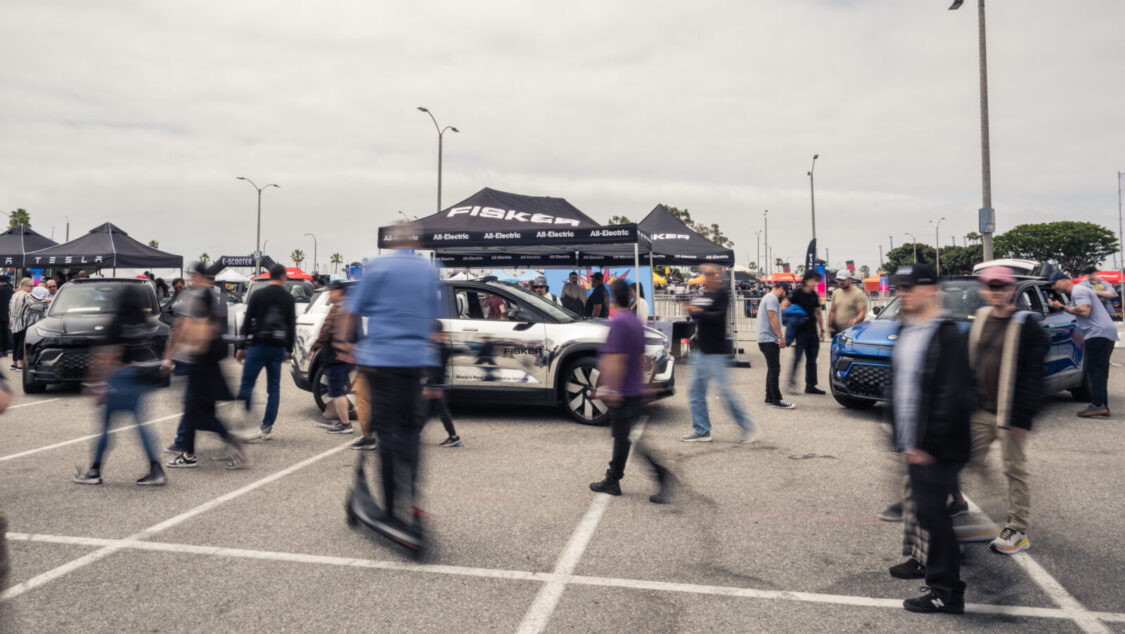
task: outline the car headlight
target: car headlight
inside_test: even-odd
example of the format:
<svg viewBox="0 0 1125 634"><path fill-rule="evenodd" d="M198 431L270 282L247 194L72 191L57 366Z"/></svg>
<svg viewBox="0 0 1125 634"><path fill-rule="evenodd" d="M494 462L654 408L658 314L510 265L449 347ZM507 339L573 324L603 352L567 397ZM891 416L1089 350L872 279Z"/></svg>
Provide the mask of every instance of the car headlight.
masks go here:
<svg viewBox="0 0 1125 634"><path fill-rule="evenodd" d="M852 342L854 339L845 334L840 334L838 337L838 343L842 345L846 345Z"/></svg>
<svg viewBox="0 0 1125 634"><path fill-rule="evenodd" d="M36 328L37 333L41 336L48 336L62 334L62 330L53 330L43 325L37 325Z"/></svg>

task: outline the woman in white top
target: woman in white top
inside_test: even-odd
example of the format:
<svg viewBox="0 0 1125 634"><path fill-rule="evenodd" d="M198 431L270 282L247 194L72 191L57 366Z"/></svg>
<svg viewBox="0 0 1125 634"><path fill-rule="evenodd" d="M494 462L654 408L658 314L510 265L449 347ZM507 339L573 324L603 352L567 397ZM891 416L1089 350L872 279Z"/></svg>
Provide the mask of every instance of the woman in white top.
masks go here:
<svg viewBox="0 0 1125 634"><path fill-rule="evenodd" d="M638 296L638 288L636 283L630 284L630 302L629 309L633 311L642 322L646 323L650 314L649 306L643 295L643 286Z"/></svg>
<svg viewBox="0 0 1125 634"><path fill-rule="evenodd" d="M23 369L24 351L24 342L27 328L33 321L27 309L28 305L35 301L31 294L33 283L32 278L23 278L19 283L18 287L10 300L9 306L10 326L13 337L13 370L19 370Z"/></svg>

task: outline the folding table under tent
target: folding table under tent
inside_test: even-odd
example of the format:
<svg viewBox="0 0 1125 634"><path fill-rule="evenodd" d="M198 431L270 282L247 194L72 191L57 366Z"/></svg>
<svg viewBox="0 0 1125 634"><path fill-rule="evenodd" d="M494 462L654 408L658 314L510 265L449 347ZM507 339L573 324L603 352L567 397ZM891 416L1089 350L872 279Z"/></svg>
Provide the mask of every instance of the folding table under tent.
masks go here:
<svg viewBox="0 0 1125 634"><path fill-rule="evenodd" d="M435 261L443 267L570 267L582 264L632 263L638 275L640 255L649 253L649 243L635 224L602 226L562 198L522 195L485 188L466 199L442 211L410 223L411 236L402 236L403 226L397 225L379 228L379 248L392 248L404 244L411 244L423 249L433 250Z"/></svg>
<svg viewBox="0 0 1125 634"><path fill-rule="evenodd" d="M0 267L6 268L13 267L26 268L25 260L28 253L58 245L50 239L39 234L26 225L21 224L11 228L0 234Z"/></svg>
<svg viewBox="0 0 1125 634"><path fill-rule="evenodd" d="M107 222L68 242L26 254L26 266L40 268L92 268L97 269L112 268L116 274L116 268L183 268L183 257L165 252L138 241L111 223Z"/></svg>

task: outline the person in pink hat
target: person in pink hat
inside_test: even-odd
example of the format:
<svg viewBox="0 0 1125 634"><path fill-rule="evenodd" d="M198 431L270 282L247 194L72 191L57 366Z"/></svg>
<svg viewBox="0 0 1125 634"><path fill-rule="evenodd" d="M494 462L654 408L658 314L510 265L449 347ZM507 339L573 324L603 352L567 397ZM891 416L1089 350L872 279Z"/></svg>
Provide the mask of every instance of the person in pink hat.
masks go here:
<svg viewBox="0 0 1125 634"><path fill-rule="evenodd" d="M1010 555L1029 549L1028 531L1031 511L1030 474L1028 464L1028 444L1033 418L1040 408L1044 393L1044 366L1048 343L1047 334L1030 312L1017 310L1015 305L1016 279L1009 268L997 266L983 270L979 276L981 283L980 292L984 306L977 311L969 335L969 358L976 377L979 407L971 417L972 456L970 464L977 468L983 464L993 442L999 440L1004 473L1008 486L1008 515L1002 533L989 544L994 552ZM964 497L958 492L956 496L961 503Z"/></svg>

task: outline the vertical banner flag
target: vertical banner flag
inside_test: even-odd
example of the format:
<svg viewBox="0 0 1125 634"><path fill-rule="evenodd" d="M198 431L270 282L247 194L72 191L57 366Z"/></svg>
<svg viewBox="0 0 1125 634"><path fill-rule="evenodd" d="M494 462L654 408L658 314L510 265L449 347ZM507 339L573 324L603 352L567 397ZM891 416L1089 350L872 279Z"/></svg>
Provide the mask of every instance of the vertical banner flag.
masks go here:
<svg viewBox="0 0 1125 634"><path fill-rule="evenodd" d="M782 264L782 268L784 273L789 273L791 272L791 268L789 263L787 262Z"/></svg>
<svg viewBox="0 0 1125 634"><path fill-rule="evenodd" d="M816 264L816 240L815 238L810 241L805 261L805 270L810 271L815 270Z"/></svg>
<svg viewBox="0 0 1125 634"><path fill-rule="evenodd" d="M847 260L846 263L846 267L848 271L854 274L856 272L856 268L854 260Z"/></svg>

